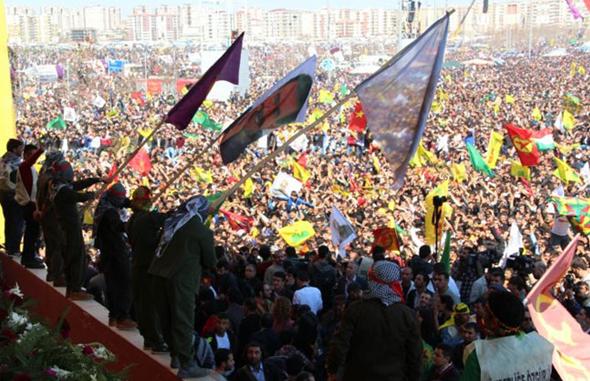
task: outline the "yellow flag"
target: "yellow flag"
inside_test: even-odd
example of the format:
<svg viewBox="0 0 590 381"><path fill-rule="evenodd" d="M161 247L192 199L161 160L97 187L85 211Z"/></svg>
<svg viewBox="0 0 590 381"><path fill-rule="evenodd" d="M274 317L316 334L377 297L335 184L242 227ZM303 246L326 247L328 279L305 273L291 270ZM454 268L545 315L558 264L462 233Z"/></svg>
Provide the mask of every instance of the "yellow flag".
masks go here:
<svg viewBox="0 0 590 381"><path fill-rule="evenodd" d="M294 160L293 159L292 164L293 176L297 179L301 181L302 183L306 183L307 181L311 176L311 175L308 170L307 170L296 161Z"/></svg>
<svg viewBox="0 0 590 381"><path fill-rule="evenodd" d="M138 129L139 134L144 138L146 138L152 133L152 129L148 128L144 129Z"/></svg>
<svg viewBox="0 0 590 381"><path fill-rule="evenodd" d="M508 94L505 97L505 103L508 104L513 104L515 103L515 99L512 95Z"/></svg>
<svg viewBox="0 0 590 381"><path fill-rule="evenodd" d="M394 202L396 201L390 201L388 204L388 208L390 211L394 211L396 203Z"/></svg>
<svg viewBox="0 0 590 381"><path fill-rule="evenodd" d="M556 157L554 158L557 168L554 172L554 176L558 177L561 181L567 185L569 182L580 183L581 180L578 174L565 162Z"/></svg>
<svg viewBox="0 0 590 381"><path fill-rule="evenodd" d="M431 110L433 113L438 114L442 112L443 110L443 108L441 104L437 101L433 101L432 103Z"/></svg>
<svg viewBox="0 0 590 381"><path fill-rule="evenodd" d="M38 172L40 171L44 161L46 160L46 156L45 153L42 153L40 157L38 159L34 165L34 167L37 171Z"/></svg>
<svg viewBox="0 0 590 381"><path fill-rule="evenodd" d="M410 161L410 165L417 167L421 167L425 166L429 164L435 164L438 160L435 154L427 150L424 146L421 141L414 156Z"/></svg>
<svg viewBox="0 0 590 381"><path fill-rule="evenodd" d="M251 231L249 232L251 233L249 233L252 238L256 238L260 233L258 229L256 227L252 227Z"/></svg>
<svg viewBox="0 0 590 381"><path fill-rule="evenodd" d="M454 180L460 183L464 181L466 178L466 167L464 163L453 163L451 166L451 172Z"/></svg>
<svg viewBox="0 0 590 381"><path fill-rule="evenodd" d="M586 70L584 66L580 65L578 67L578 74L580 74L582 76L586 75Z"/></svg>
<svg viewBox="0 0 590 381"><path fill-rule="evenodd" d="M530 168L526 166L520 165L522 164L518 161L514 160L511 161L511 165L510 174L515 177L519 179L521 177L527 179L525 180L530 180Z"/></svg>
<svg viewBox="0 0 590 381"><path fill-rule="evenodd" d="M150 186L149 179L147 176L143 176L142 179L142 185L146 187L149 187Z"/></svg>
<svg viewBox="0 0 590 381"><path fill-rule="evenodd" d="M562 126L567 130L571 130L575 127L576 121L574 117L568 110L564 110L562 116Z"/></svg>
<svg viewBox="0 0 590 381"><path fill-rule="evenodd" d="M576 73L576 63L574 62L572 62L570 66L570 77L574 77Z"/></svg>
<svg viewBox="0 0 590 381"><path fill-rule="evenodd" d="M532 115L533 120L540 121L542 120L542 115L540 109L537 107L536 106L533 110Z"/></svg>
<svg viewBox="0 0 590 381"><path fill-rule="evenodd" d="M213 183L212 173L210 170L206 171L203 169L197 166L195 166L190 170L190 174L192 178L198 182L203 182L201 183L209 184Z"/></svg>
<svg viewBox="0 0 590 381"><path fill-rule="evenodd" d="M202 104L204 108L209 108L213 106L213 101L209 100L210 99L205 99Z"/></svg>
<svg viewBox="0 0 590 381"><path fill-rule="evenodd" d="M288 245L293 247L297 247L301 245L306 241L311 238L315 235L315 231L310 223L306 221L298 221L290 225L282 228L278 231L280 236Z"/></svg>
<svg viewBox="0 0 590 381"><path fill-rule="evenodd" d="M556 146L558 149L562 154L567 156L568 155L574 150L580 147L580 145L579 143L575 143L570 145L564 144L556 144Z"/></svg>
<svg viewBox="0 0 590 381"><path fill-rule="evenodd" d="M318 109L314 109L311 113L309 119L309 123L312 123L319 119L323 114L323 112L322 111Z"/></svg>
<svg viewBox="0 0 590 381"><path fill-rule="evenodd" d="M381 168L378 157L375 155L373 155L372 159L372 163L375 170L378 174L381 172Z"/></svg>
<svg viewBox="0 0 590 381"><path fill-rule="evenodd" d="M320 89L319 95L318 99L319 103L326 104L331 104L334 100L334 95L329 91L325 89Z"/></svg>
<svg viewBox="0 0 590 381"><path fill-rule="evenodd" d="M425 242L430 245L434 244L436 240L435 233L435 227L432 220L434 212L434 204L433 200L435 196L443 197L448 197L449 193L448 192L449 180L446 180L428 193L425 202L426 209L425 224ZM442 239L442 233L443 221L452 214L452 207L446 202L442 205L441 219L438 228L438 238Z"/></svg>
<svg viewBox="0 0 590 381"><path fill-rule="evenodd" d="M486 158L486 162L491 169L495 169L498 160L503 142L503 135L495 131L492 131L490 137Z"/></svg>
<svg viewBox="0 0 590 381"><path fill-rule="evenodd" d="M248 178L244 183L242 187L244 192L244 198L248 199L249 197L250 199L253 194L254 190L254 184L251 178Z"/></svg>

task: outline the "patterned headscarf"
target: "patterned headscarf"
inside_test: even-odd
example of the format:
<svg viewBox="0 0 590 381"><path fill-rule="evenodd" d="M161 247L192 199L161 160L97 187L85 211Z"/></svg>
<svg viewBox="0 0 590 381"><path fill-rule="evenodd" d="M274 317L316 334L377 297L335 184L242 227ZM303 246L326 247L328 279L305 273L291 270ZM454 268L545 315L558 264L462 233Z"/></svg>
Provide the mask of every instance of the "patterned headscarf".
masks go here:
<svg viewBox="0 0 590 381"><path fill-rule="evenodd" d="M124 205L126 196L126 189L120 182L115 183L103 194L95 211L94 217L93 232L93 236L96 237L99 225L104 215L108 210L113 209L120 209Z"/></svg>
<svg viewBox="0 0 590 381"><path fill-rule="evenodd" d="M161 257L176 233L180 229L194 217L197 216L202 224L207 217L209 205L209 201L203 196L194 196L179 206L175 212L169 217L165 221L162 235L156 251L156 257Z"/></svg>
<svg viewBox="0 0 590 381"><path fill-rule="evenodd" d="M398 265L392 262L386 261L379 261L370 268L368 275L368 284L371 297L378 298L381 302L387 306L396 303L404 301L403 292L400 281L401 279L401 271Z"/></svg>

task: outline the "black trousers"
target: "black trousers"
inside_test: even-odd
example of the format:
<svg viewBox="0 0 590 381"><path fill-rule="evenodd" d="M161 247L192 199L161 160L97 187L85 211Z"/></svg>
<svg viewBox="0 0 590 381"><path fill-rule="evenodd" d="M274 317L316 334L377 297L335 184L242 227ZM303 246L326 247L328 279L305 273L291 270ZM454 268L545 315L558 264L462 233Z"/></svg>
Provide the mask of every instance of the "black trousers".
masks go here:
<svg viewBox="0 0 590 381"><path fill-rule="evenodd" d="M117 258L116 262L113 259L104 265L104 271L106 287L106 301L109 312L109 319L122 320L129 318L132 301L131 285L130 262L129 258Z"/></svg>
<svg viewBox="0 0 590 381"><path fill-rule="evenodd" d="M25 226L23 247L22 256L22 263L32 262L37 256L40 243L40 224L33 218L33 214L36 209L34 203L30 203L22 208L23 211Z"/></svg>

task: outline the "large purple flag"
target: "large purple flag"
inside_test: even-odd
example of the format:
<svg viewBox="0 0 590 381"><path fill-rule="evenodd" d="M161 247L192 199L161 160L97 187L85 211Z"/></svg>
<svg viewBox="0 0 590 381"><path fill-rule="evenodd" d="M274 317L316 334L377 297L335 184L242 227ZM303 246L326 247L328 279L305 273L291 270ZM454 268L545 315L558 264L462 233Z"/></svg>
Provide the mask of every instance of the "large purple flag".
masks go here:
<svg viewBox="0 0 590 381"><path fill-rule="evenodd" d="M286 124L304 121L307 108L308 97L313 83L316 64L316 56L312 56L268 90L234 122L223 132L220 143L220 152L224 164L230 163L238 158L248 145L263 136L264 132Z"/></svg>
<svg viewBox="0 0 590 381"><path fill-rule="evenodd" d="M367 118L367 125L374 137L374 141L381 149L388 160L396 178L394 188L401 187L409 163L417 148L425 127L439 77L445 50L448 31L450 13L447 14L401 51L379 70L355 88Z"/></svg>
<svg viewBox="0 0 590 381"><path fill-rule="evenodd" d="M216 81L224 80L237 85L239 81L239 74L242 45L244 33L242 33L234 42L230 47L214 65L210 67L207 71L190 89L183 97L168 113L165 122L175 125L177 129L182 130L186 128L214 85Z"/></svg>
<svg viewBox="0 0 590 381"><path fill-rule="evenodd" d="M573 1L574 0L565 0L568 6L573 18L576 20L577 19L583 19L583 17L580 12L575 5Z"/></svg>

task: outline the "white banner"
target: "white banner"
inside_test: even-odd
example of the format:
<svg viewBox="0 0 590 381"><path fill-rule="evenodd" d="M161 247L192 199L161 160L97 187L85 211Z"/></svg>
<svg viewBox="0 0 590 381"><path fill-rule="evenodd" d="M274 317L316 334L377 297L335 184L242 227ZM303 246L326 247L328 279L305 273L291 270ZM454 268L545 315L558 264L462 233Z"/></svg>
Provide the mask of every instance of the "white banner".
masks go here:
<svg viewBox="0 0 590 381"><path fill-rule="evenodd" d="M357 237L353 226L343 214L339 210L339 209L333 206L331 215L330 216L330 226L332 241L339 249L337 254L344 257L344 248Z"/></svg>
<svg viewBox="0 0 590 381"><path fill-rule="evenodd" d="M75 110L73 108L69 107L64 107L63 113L64 119L65 121L70 122L76 122L78 118L78 117Z"/></svg>
<svg viewBox="0 0 590 381"><path fill-rule="evenodd" d="M280 196L284 196L289 197L293 191L294 192L299 193L302 187L302 183L293 177L283 172L279 172L274 181L270 189L272 196L276 197Z"/></svg>

